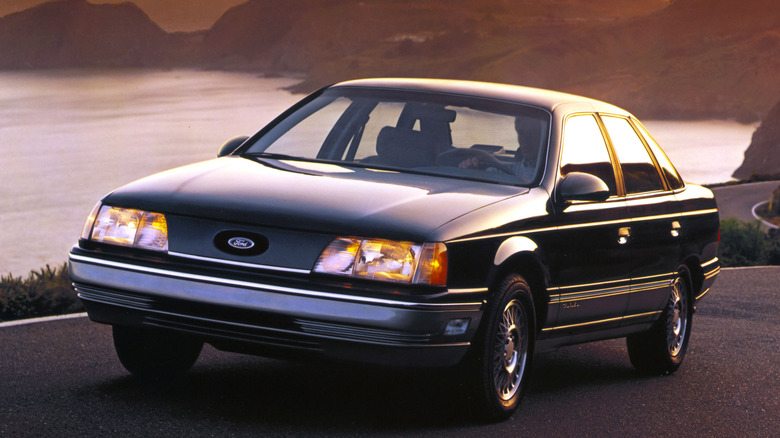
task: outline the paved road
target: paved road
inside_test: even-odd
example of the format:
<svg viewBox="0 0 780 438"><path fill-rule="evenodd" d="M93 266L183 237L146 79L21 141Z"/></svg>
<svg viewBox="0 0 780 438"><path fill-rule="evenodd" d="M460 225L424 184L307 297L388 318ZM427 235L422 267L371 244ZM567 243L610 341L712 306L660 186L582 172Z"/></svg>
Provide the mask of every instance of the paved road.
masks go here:
<svg viewBox="0 0 780 438"><path fill-rule="evenodd" d="M630 366L622 339L564 348L537 356L531 384L519 411L506 422L490 425L473 424L454 376L443 372L414 373L278 361L224 353L208 348L185 379L168 386L146 386L129 377L114 356L109 328L83 318L0 328L0 437L57 436L359 436L372 435L447 436L756 436L776 436L780 426L780 350L777 343L780 332L779 268L725 270L695 315L691 348L685 364L676 374L664 377L639 377Z"/></svg>
<svg viewBox="0 0 780 438"><path fill-rule="evenodd" d="M719 207L721 220L727 218L734 217L744 221L755 221L756 219L752 214L752 210L755 205L759 203L768 201L772 191L780 186L780 181L771 181L767 182L763 182L730 186L717 187L713 189Z"/></svg>

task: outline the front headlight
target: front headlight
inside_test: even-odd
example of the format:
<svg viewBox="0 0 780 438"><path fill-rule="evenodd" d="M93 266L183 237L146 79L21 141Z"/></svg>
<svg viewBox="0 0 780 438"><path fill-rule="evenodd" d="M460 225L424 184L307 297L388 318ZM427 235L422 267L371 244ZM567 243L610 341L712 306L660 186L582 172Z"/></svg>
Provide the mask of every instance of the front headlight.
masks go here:
<svg viewBox="0 0 780 438"><path fill-rule="evenodd" d="M321 254L314 268L314 272L394 282L444 286L446 284L447 270L446 246L440 242L419 244L409 242L378 239L362 239L351 237L339 237L330 243Z"/></svg>
<svg viewBox="0 0 780 438"><path fill-rule="evenodd" d="M94 209L87 221L82 232L82 238L97 242L160 251L168 251L167 223L164 215L159 213L103 205Z"/></svg>

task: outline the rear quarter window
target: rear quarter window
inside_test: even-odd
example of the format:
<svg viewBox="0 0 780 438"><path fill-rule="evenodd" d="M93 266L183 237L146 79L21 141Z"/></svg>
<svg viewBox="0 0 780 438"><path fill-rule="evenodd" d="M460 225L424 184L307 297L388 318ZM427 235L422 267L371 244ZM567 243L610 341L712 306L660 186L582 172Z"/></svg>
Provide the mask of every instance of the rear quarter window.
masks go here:
<svg viewBox="0 0 780 438"><path fill-rule="evenodd" d="M675 190L683 188L684 184L683 180L676 169L661 148L641 123L634 120L636 126L654 155L671 189Z"/></svg>

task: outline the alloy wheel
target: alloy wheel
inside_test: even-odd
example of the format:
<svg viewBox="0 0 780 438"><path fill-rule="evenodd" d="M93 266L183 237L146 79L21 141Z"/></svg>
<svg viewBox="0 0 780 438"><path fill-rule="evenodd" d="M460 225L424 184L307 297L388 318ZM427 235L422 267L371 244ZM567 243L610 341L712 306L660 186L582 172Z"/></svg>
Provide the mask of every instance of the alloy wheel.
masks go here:
<svg viewBox="0 0 780 438"><path fill-rule="evenodd" d="M500 399L506 401L511 399L519 389L527 361L528 347L528 326L523 309L517 301L513 300L509 302L502 313L501 321L496 334L493 355L493 380L496 393Z"/></svg>

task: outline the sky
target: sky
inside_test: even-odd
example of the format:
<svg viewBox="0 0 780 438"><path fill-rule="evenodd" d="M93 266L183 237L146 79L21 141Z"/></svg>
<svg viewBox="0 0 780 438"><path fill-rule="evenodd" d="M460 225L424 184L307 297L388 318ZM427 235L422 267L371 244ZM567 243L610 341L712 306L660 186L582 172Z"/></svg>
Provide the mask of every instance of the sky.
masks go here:
<svg viewBox="0 0 780 438"><path fill-rule="evenodd" d="M204 30L209 28L230 8L236 5L247 2L249 0L130 0L145 11L148 16L167 32ZM27 9L50 0L0 0L0 16L4 16L9 14ZM111 3L115 4L127 2L129 0L88 0L92 3Z"/></svg>

